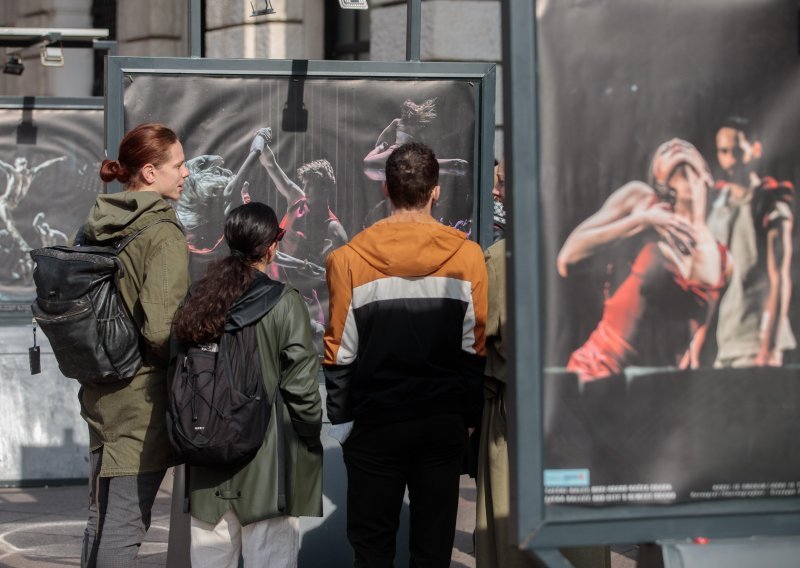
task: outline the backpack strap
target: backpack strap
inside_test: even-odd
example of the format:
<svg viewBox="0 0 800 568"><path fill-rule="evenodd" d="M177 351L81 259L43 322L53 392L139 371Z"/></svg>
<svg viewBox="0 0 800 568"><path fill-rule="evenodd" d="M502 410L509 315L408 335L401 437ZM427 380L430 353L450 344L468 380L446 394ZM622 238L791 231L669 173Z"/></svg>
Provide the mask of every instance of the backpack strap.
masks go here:
<svg viewBox="0 0 800 568"><path fill-rule="evenodd" d="M120 252L138 236L146 230L155 225L161 223L172 223L180 229L180 225L179 225L174 221L170 219L159 219L145 226L133 233L125 237L113 245L118 254Z"/></svg>

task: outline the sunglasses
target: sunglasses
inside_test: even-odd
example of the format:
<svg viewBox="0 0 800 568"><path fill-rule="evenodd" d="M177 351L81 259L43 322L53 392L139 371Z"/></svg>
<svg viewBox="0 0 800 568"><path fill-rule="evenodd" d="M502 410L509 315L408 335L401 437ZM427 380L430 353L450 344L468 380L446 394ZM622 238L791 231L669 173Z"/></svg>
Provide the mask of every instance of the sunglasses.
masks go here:
<svg viewBox="0 0 800 568"><path fill-rule="evenodd" d="M280 227L275 238L273 242L280 242L284 237L286 233L286 230Z"/></svg>

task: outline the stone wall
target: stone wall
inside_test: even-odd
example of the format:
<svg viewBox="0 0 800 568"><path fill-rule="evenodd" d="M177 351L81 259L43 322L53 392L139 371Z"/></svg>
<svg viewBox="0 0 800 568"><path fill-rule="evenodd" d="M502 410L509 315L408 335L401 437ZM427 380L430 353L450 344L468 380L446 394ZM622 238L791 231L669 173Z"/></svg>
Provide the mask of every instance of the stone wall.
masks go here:
<svg viewBox="0 0 800 568"><path fill-rule="evenodd" d="M117 0L117 36L119 55L134 56L186 57L189 53L188 42L188 1L138 0L133 1ZM215 0L207 4L216 4Z"/></svg>
<svg viewBox="0 0 800 568"><path fill-rule="evenodd" d="M206 3L206 57L215 58L321 59L324 55L323 40L324 0L273 0L271 4L276 13L265 16L251 17L252 9L250 0L221 0ZM262 0L252 2L256 9L262 9L266 5Z"/></svg>
<svg viewBox="0 0 800 568"><path fill-rule="evenodd" d="M37 334L37 342L41 347L41 374L30 375L28 349L32 344L31 326L0 326L0 414L4 430L0 436L0 485L15 485L21 481L87 478L88 474L88 428L81 417L77 395L79 382L63 377L58 371L57 364L47 341L41 331Z"/></svg>

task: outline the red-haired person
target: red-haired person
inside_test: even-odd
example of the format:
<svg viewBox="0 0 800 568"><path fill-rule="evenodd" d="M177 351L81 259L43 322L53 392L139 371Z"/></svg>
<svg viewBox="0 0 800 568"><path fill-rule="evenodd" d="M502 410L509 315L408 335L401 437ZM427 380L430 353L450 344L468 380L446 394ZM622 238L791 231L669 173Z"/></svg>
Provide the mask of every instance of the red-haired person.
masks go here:
<svg viewBox="0 0 800 568"><path fill-rule="evenodd" d="M103 160L99 175L104 182L119 181L125 191L98 196L83 226L84 244L109 245L146 227L118 256L124 270L119 279L119 289L125 305L140 331L143 365L133 377L117 384L83 383L79 392L82 415L88 424L90 437L90 500L88 521L85 529L81 563L83 567L136 565L136 557L151 520L151 509L166 470L174 464L166 427L167 377L170 332L173 316L189 287L187 242L169 202L179 199L187 173L182 146L174 132L162 124L146 123L136 127L123 137L116 160Z"/></svg>

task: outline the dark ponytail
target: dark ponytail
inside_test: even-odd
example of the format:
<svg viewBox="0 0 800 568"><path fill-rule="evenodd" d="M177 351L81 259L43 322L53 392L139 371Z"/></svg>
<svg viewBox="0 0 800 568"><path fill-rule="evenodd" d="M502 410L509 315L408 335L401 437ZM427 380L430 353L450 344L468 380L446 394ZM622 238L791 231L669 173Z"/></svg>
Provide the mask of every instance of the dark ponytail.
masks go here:
<svg viewBox="0 0 800 568"><path fill-rule="evenodd" d="M268 249L276 239L279 229L277 218L273 209L264 203L252 202L233 209L226 219L224 234L225 240L230 250L230 256L211 262L204 277L193 286L191 296L178 310L174 318L173 329L178 340L202 344L216 341L223 333L227 314L231 306L251 285L256 273L252 265L265 257Z"/></svg>

